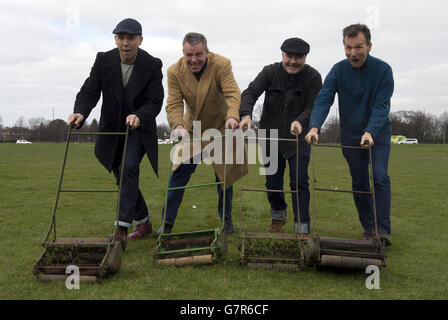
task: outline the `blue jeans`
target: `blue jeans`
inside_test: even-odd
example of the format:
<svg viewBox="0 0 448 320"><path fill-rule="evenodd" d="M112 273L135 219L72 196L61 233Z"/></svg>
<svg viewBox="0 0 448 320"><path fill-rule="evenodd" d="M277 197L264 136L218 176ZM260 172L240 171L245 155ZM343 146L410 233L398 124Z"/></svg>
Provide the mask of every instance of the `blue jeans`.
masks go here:
<svg viewBox="0 0 448 320"><path fill-rule="evenodd" d="M169 181L169 188L173 188L186 186L196 168L197 164L191 163L183 163L172 174ZM179 189L177 190L172 190L168 191L167 200L167 214L165 222L169 224L174 225L178 210L182 201L185 189ZM225 198L226 201L225 220L231 220L232 218L231 212L232 210L233 186L226 189ZM223 194L222 185L217 185L218 199L218 212L221 219L223 214ZM162 212L162 223L165 210L165 205ZM215 174L215 181L219 182L217 175Z"/></svg>
<svg viewBox="0 0 448 320"><path fill-rule="evenodd" d="M130 228L134 219L136 224L141 224L150 220L150 216L143 196L138 186L139 182L139 169L142 158L145 154L145 150L138 131L130 130L128 137L127 149L124 167L123 182L121 192L119 211L119 226ZM120 158L119 164L112 169L115 176L117 185L120 183L121 163L122 158Z"/></svg>
<svg viewBox="0 0 448 320"><path fill-rule="evenodd" d="M310 197L309 186L308 167L310 159L310 146L299 147L298 164L298 177L300 220L302 227L301 233L309 233L309 226L310 222L309 211L309 205ZM297 191L296 174L297 157L295 155L286 160L281 154L278 154L278 168L276 173L272 175L266 175L266 188L273 190L284 190L284 173L286 166L286 162L287 160L289 165L290 187L291 191ZM267 195L271 208L271 213L272 219L281 220L285 219L287 215L287 204L285 200L285 194L276 192L268 192ZM298 221L297 193L292 193L292 199L294 220L297 224Z"/></svg>
<svg viewBox="0 0 448 320"><path fill-rule="evenodd" d="M391 199L391 192L390 179L388 175L388 164L390 152L390 135L378 138L374 140L374 144L371 149L372 153L372 160L377 221L378 231L383 232L389 235L391 231L390 215ZM348 163L352 180L352 190L357 191L366 191L370 192L369 173L369 154L368 150L343 148L343 154ZM365 231L375 231L372 195L354 194L353 196L361 224Z"/></svg>

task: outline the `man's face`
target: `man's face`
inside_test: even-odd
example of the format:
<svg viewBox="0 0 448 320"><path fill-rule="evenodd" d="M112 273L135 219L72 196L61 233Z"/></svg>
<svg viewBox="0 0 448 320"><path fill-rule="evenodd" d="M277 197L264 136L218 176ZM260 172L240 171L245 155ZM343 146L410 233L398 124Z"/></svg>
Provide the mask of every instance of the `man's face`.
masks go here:
<svg viewBox="0 0 448 320"><path fill-rule="evenodd" d="M372 44L367 42L364 35L361 31L356 37L344 37L344 44L345 52L346 56L350 63L353 68L360 68L364 63L368 56L369 51L370 52Z"/></svg>
<svg viewBox="0 0 448 320"><path fill-rule="evenodd" d="M115 41L120 54L121 62L125 64L133 64L137 56L139 46L142 43L143 37L139 35L121 34L117 34L115 37Z"/></svg>
<svg viewBox="0 0 448 320"><path fill-rule="evenodd" d="M282 63L284 68L287 73L292 74L296 74L302 70L306 62L306 54L301 55L297 54L291 53L282 52Z"/></svg>
<svg viewBox="0 0 448 320"><path fill-rule="evenodd" d="M187 42L185 42L183 46L183 52L184 58L189 69L193 73L197 73L202 69L206 62L208 51L202 42L192 45Z"/></svg>

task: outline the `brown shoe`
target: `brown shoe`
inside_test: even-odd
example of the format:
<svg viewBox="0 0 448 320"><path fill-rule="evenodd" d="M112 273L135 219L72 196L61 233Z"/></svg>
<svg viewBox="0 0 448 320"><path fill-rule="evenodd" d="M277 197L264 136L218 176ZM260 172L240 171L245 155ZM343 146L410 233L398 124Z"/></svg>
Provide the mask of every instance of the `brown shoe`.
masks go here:
<svg viewBox="0 0 448 320"><path fill-rule="evenodd" d="M137 225L135 229L132 233L130 233L128 237L131 239L139 239L143 238L152 233L152 224L149 220L148 222L141 224Z"/></svg>
<svg viewBox="0 0 448 320"><path fill-rule="evenodd" d="M296 238L306 241L310 240L309 239L309 234L305 233L296 233Z"/></svg>
<svg viewBox="0 0 448 320"><path fill-rule="evenodd" d="M120 225L119 229L115 235L115 239L121 242L121 244L124 251L126 246L127 240L127 230L129 230L125 227L121 227ZM114 237L114 233L109 236L111 242L112 241Z"/></svg>
<svg viewBox="0 0 448 320"><path fill-rule="evenodd" d="M271 223L267 230L269 232L281 232L283 227L286 223L287 219L286 218L282 220L278 220L272 219Z"/></svg>

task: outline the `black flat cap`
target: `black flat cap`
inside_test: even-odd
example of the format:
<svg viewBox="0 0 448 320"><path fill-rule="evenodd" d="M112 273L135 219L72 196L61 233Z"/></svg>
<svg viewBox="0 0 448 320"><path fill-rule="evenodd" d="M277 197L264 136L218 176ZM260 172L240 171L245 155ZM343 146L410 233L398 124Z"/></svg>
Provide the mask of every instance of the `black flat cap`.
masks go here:
<svg viewBox="0 0 448 320"><path fill-rule="evenodd" d="M281 47L281 50L286 53L290 53L302 55L304 54L308 54L310 50L310 47L308 43L303 40L299 38L291 38L284 41Z"/></svg>
<svg viewBox="0 0 448 320"><path fill-rule="evenodd" d="M126 33L126 34L137 35L142 35L142 28L141 24L137 21L133 19L129 18L127 18L118 23L118 24L114 30L113 29L113 34Z"/></svg>

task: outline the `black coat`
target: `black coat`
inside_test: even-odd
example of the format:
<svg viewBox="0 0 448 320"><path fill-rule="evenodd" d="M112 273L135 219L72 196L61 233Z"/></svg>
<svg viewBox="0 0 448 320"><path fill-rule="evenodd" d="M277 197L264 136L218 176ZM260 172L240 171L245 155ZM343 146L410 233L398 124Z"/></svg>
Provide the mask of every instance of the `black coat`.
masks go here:
<svg viewBox="0 0 448 320"><path fill-rule="evenodd" d="M74 113L81 113L86 120L91 111L96 105L102 92L103 97L99 125L99 132L117 132L124 131L125 125L124 102L128 107L131 114L135 114L140 120L139 132L147 155L156 175L158 170L158 151L156 118L162 107L164 92L162 84L162 63L160 59L153 57L143 50L138 48L138 53L131 76L126 87L126 96L124 92L120 59L118 48L105 52L99 52L90 73L76 97ZM110 172L113 168L115 158L121 151L119 141L120 136L112 135L99 135L95 147L95 154L98 159Z"/></svg>
<svg viewBox="0 0 448 320"><path fill-rule="evenodd" d="M291 123L296 120L299 121L303 128L302 133L299 138L299 145L305 144L304 137L308 130L309 120L313 105L315 99L322 86L322 79L320 73L309 65L305 64L304 68L296 75L290 75L284 70L281 61L264 67L254 80L242 94L240 112L240 116L252 115L254 105L261 94L265 91L265 95L260 123L260 129L278 129L278 138L294 139L290 132ZM296 142L291 142L279 141L279 152L288 158L295 154Z"/></svg>

